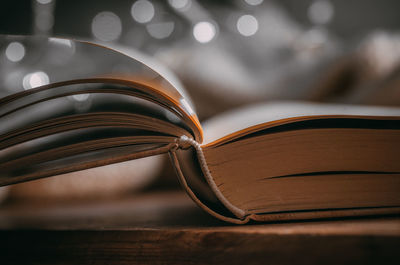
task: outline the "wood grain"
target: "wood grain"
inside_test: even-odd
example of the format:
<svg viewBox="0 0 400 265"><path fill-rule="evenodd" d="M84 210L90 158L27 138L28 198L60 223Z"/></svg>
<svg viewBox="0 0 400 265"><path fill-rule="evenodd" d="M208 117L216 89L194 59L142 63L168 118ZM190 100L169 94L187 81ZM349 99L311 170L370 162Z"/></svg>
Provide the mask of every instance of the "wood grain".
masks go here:
<svg viewBox="0 0 400 265"><path fill-rule="evenodd" d="M3 205L0 209L0 246L1 264L190 264L398 264L400 240L400 218L395 216L369 218L345 219L259 224L241 226L226 224L211 217L198 208L182 193L163 192L139 195L120 199L97 201L90 201L10 203Z"/></svg>

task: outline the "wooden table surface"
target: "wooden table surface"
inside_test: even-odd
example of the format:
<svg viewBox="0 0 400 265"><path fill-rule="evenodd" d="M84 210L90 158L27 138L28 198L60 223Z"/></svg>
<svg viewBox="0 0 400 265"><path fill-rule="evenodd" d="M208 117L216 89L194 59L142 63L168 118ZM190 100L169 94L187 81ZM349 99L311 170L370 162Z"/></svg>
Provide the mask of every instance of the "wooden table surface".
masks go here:
<svg viewBox="0 0 400 265"><path fill-rule="evenodd" d="M395 216L274 223L241 225L243 226L227 224L217 220L202 211L182 192L159 192L141 194L120 199L64 202L36 202L10 203L0 206L0 264L195 264L400 264L400 218Z"/></svg>

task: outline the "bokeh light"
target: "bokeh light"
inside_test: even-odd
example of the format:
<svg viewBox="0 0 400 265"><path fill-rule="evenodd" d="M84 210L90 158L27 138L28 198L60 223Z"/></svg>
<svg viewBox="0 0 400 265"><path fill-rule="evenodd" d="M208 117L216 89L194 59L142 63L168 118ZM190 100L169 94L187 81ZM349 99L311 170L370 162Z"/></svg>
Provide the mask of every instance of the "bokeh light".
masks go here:
<svg viewBox="0 0 400 265"><path fill-rule="evenodd" d="M258 30L258 22L256 18L254 16L250 15L244 15L240 17L237 22L237 29L241 35L246 36L251 36L255 34Z"/></svg>
<svg viewBox="0 0 400 265"><path fill-rule="evenodd" d="M35 0L40 4L48 4L52 2L52 0Z"/></svg>
<svg viewBox="0 0 400 265"><path fill-rule="evenodd" d="M183 11L189 9L191 5L191 0L168 0L168 3L174 8Z"/></svg>
<svg viewBox="0 0 400 265"><path fill-rule="evenodd" d="M41 71L37 71L37 72L30 73L26 75L25 76L23 79L23 86L25 90L49 84L49 80L50 81L48 76L45 72Z"/></svg>
<svg viewBox="0 0 400 265"><path fill-rule="evenodd" d="M94 18L92 22L92 32L94 36L98 39L102 41L113 41L117 40L120 36L122 31L122 26L120 18L115 14L113 12L105 11L97 14Z"/></svg>
<svg viewBox="0 0 400 265"><path fill-rule="evenodd" d="M48 12L38 12L36 16L35 17L35 26L41 31L48 31L52 29L54 25L54 18L52 13Z"/></svg>
<svg viewBox="0 0 400 265"><path fill-rule="evenodd" d="M146 25L146 28L148 32L150 35L151 36L156 39L164 39L170 36L174 30L175 24L172 20L171 22L169 22L155 23Z"/></svg>
<svg viewBox="0 0 400 265"><path fill-rule="evenodd" d="M67 39L57 38L51 38L53 37L49 38L49 41L56 44L63 46L65 46L69 48L73 48L74 46L73 47L73 42L71 40Z"/></svg>
<svg viewBox="0 0 400 265"><path fill-rule="evenodd" d="M11 42L7 47L5 52L7 59L13 62L18 62L22 60L24 58L25 54L25 47L19 42Z"/></svg>
<svg viewBox="0 0 400 265"><path fill-rule="evenodd" d="M201 43L207 43L211 41L216 35L216 28L214 24L210 22L206 21L203 21L196 24L195 25L193 29L193 34L196 40Z"/></svg>
<svg viewBox="0 0 400 265"><path fill-rule="evenodd" d="M89 98L90 94L75 94L77 95L72 95L72 99L76 101L81 102L85 101Z"/></svg>
<svg viewBox="0 0 400 265"><path fill-rule="evenodd" d="M260 5L263 1L264 0L244 0L247 4L255 6L256 5Z"/></svg>
<svg viewBox="0 0 400 265"><path fill-rule="evenodd" d="M134 20L139 23L145 23L149 22L153 19L155 12L154 6L150 1L146 0L138 0L132 5L131 10L131 14Z"/></svg>
<svg viewBox="0 0 400 265"><path fill-rule="evenodd" d="M334 8L331 2L327 0L316 0L309 6L308 11L308 16L311 22L315 23L316 24L324 24L328 23L332 20L334 13Z"/></svg>

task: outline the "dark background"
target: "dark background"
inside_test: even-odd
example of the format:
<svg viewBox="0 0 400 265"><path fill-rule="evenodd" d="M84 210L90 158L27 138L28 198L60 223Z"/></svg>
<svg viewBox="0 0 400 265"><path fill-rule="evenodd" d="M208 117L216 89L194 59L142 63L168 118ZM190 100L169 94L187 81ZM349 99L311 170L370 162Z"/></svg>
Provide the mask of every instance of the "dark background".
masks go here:
<svg viewBox="0 0 400 265"><path fill-rule="evenodd" d="M334 17L327 27L332 33L341 38L350 40L361 37L374 29L398 30L400 26L400 18L399 14L400 6L400 2L396 0L374 1L376 0L358 0L338 1L336 0L331 2L335 9L335 13ZM55 16L53 34L63 36L91 37L90 26L91 20L98 12L106 10L114 12L120 16L123 24L130 26L137 25L130 16L129 11L134 0L129 0L107 1L108 0L88 1L77 1L57 0L55 5L54 18ZM11 0L1 0L0 19L0 33L5 34L34 34L32 22L33 18L32 1L26 0L17 1ZM307 9L313 1L310 0L282 0L273 2L287 11L294 20L305 26L312 26L307 16ZM221 7L236 9L240 9L239 1L220 1L199 1L199 3L211 13L218 15L217 9ZM168 5L167 1L152 1L158 2L165 7L166 11L175 16L173 11Z"/></svg>

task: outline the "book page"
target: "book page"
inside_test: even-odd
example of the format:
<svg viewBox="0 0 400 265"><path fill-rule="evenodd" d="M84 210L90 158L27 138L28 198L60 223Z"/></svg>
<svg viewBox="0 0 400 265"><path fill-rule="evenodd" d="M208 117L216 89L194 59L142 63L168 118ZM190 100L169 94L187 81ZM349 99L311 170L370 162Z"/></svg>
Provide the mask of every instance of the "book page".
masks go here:
<svg viewBox="0 0 400 265"><path fill-rule="evenodd" d="M400 119L400 108L383 107L373 106L343 105L315 103L282 101L278 102L254 105L224 113L213 118L203 123L205 139L202 146L212 146L226 142L247 134L269 127L298 120L307 119L312 119L324 117L341 117L345 116L352 117L396 117Z"/></svg>
<svg viewBox="0 0 400 265"><path fill-rule="evenodd" d="M139 60L133 57L136 53L122 52L93 43L59 38L9 36L0 36L0 43L6 45L12 42L20 42L26 49L26 54L23 61L18 64L8 64L0 70L0 74L6 93L2 92L0 102L1 109L4 110L15 101L27 96L46 90L47 96L51 97L51 90L55 91L57 87L72 84L105 83L130 87L140 91L146 97L176 112L187 124L193 131L196 140L201 141L202 137L201 127L191 102L183 88L167 70L161 70L169 77L165 77L147 65L146 61L150 61L149 65L157 65L143 55Z"/></svg>

